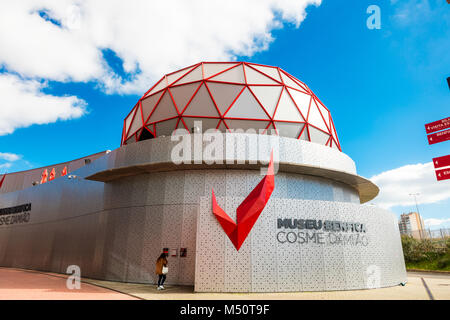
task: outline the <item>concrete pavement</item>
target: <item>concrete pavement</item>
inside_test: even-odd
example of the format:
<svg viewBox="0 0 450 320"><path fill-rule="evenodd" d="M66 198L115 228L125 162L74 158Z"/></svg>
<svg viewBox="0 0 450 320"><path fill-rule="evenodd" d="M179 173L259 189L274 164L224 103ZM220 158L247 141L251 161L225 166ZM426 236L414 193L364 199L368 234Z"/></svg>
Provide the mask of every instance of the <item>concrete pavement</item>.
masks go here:
<svg viewBox="0 0 450 320"><path fill-rule="evenodd" d="M134 284L85 279L89 283L101 285L145 299L156 300L160 299L167 300L214 300L218 299L223 300L233 299L242 300L257 300L261 299L268 300L430 300L431 296L435 300L446 300L450 299L450 274L439 274L408 272L408 283L404 286L400 286L368 290L337 291L321 292L300 292L278 293L194 293L192 286L166 286L166 290L162 291L156 291L156 285ZM427 292L430 291L431 295Z"/></svg>
<svg viewBox="0 0 450 320"><path fill-rule="evenodd" d="M78 299L82 300L91 299L125 300L132 299L167 300L256 300L431 300L450 300L450 274L438 274L419 272L408 272L408 283L404 286L399 286L369 290L317 292L262 293L195 293L193 286L167 286L165 291L157 291L155 285L124 283L82 278L81 289L68 290L66 286L67 275L50 273L28 270L4 268L0 268L0 300L11 299L42 299L46 300L61 299Z"/></svg>

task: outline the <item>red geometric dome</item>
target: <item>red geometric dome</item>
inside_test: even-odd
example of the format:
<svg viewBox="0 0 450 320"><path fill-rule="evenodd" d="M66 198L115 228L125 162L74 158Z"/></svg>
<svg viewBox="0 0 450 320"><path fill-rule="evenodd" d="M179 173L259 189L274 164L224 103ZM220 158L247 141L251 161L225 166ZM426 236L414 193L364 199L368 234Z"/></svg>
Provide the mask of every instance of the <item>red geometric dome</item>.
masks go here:
<svg viewBox="0 0 450 320"><path fill-rule="evenodd" d="M228 129L261 129L266 130L275 129L278 135L310 141L341 150L333 121L330 112L308 87L304 83L277 67L268 66L244 62L202 62L163 76L149 91L143 95L124 121L122 145L153 137L172 134L175 129L182 128L190 132L194 125L194 121L202 121L202 131L213 128L224 132Z"/></svg>

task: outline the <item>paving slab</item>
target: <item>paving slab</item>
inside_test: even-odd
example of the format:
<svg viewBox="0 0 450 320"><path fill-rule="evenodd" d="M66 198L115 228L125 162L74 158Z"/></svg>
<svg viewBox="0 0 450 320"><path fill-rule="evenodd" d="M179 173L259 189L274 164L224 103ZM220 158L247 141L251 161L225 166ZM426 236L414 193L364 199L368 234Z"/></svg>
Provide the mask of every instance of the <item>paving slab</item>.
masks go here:
<svg viewBox="0 0 450 320"><path fill-rule="evenodd" d="M80 289L68 289L66 283L68 275L64 275L24 270L5 268L0 268L0 300L120 300L139 299L126 294L117 292L111 289L101 287L87 283L81 283Z"/></svg>

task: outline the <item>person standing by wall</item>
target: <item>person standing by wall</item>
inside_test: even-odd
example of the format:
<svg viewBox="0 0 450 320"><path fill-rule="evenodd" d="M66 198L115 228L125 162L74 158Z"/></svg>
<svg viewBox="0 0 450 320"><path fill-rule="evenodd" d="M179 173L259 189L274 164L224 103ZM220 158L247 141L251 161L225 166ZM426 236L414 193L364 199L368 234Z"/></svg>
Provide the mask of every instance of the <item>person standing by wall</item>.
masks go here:
<svg viewBox="0 0 450 320"><path fill-rule="evenodd" d="M159 257L156 262L156 273L158 276L158 283L157 290L163 290L165 289L163 285L166 279L166 275L168 271L168 267L167 266L168 264L167 257L166 253L162 253Z"/></svg>

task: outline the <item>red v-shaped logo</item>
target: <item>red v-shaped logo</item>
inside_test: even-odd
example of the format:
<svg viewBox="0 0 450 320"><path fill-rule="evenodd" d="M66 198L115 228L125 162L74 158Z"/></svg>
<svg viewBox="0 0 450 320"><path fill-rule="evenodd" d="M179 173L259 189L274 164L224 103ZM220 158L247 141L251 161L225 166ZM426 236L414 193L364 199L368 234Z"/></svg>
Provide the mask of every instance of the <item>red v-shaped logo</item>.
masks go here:
<svg viewBox="0 0 450 320"><path fill-rule="evenodd" d="M5 173L0 181L0 188L1 188L6 176L6 175Z"/></svg>
<svg viewBox="0 0 450 320"><path fill-rule="evenodd" d="M218 204L213 189L212 192L212 196L213 212L219 222L227 235L237 250L239 250L267 203L274 189L273 151L272 151L267 174L239 206L236 211L237 220L236 224Z"/></svg>

